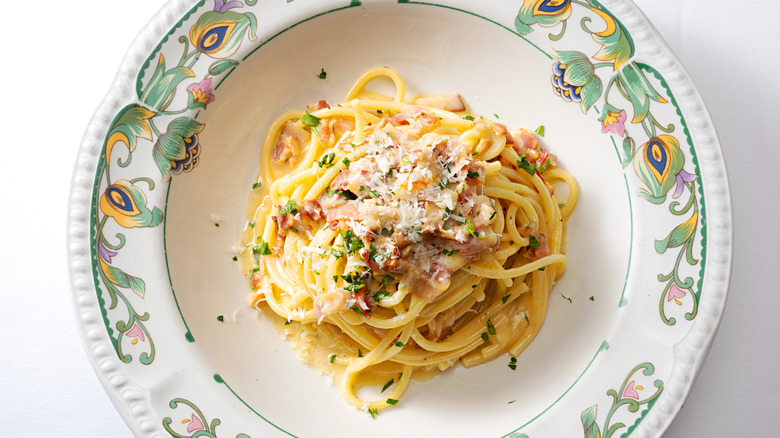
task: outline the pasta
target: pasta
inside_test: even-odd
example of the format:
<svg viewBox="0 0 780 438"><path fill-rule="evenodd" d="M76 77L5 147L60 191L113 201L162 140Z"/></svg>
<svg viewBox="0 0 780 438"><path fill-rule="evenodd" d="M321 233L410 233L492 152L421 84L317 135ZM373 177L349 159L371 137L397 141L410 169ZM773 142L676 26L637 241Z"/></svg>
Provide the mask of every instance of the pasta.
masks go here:
<svg viewBox="0 0 780 438"><path fill-rule="evenodd" d="M544 319L550 290L565 268L565 225L577 201L577 183L569 173L555 166L555 157L539 145L536 135L527 130L508 131L503 125L469 113L459 95L424 95L406 100L403 79L390 68L375 68L362 75L339 105L332 107L322 100L309 106L306 111L287 111L271 125L262 147L261 171L250 201L249 225L244 236L242 258L251 289L248 303L276 319L303 361L333 375L345 401L372 414L397 403L412 378L428 378L458 362L469 368L507 353L515 359L534 339ZM394 97L368 91L366 84L380 75L393 80L396 90Z"/></svg>

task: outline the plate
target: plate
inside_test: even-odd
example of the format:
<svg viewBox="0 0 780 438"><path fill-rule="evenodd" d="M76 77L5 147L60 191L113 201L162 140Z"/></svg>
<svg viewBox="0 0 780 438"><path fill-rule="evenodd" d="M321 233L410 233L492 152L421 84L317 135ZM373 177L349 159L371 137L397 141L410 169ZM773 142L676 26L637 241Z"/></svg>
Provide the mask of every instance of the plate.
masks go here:
<svg viewBox="0 0 780 438"><path fill-rule="evenodd" d="M78 322L90 361L113 402L134 433L140 436L322 437L461 436L545 437L550 436L661 436L679 411L709 350L725 305L731 265L731 210L727 176L717 137L702 100L682 67L637 7L628 1L527 0L514 2L347 0L215 1L174 0L154 18L127 55L111 93L92 119L80 150L71 192L68 235L72 288ZM470 369L456 366L429 382L412 384L398 405L373 417L346 404L328 379L302 364L265 318L246 306L246 285L233 258L246 220L246 202L259 168L259 143L272 120L283 111L321 99L337 102L363 70L382 65L394 68L406 79L409 92L461 93L475 112L492 116L511 127L545 127L543 143L580 182L580 201L568 227L568 271L551 293L547 319L538 337L510 370L507 357Z"/></svg>

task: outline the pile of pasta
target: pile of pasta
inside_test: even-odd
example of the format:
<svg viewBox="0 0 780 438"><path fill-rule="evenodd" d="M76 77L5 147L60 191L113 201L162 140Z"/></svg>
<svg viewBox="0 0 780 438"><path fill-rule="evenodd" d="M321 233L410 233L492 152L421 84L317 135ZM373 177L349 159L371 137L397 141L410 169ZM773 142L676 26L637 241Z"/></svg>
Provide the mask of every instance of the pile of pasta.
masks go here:
<svg viewBox="0 0 780 438"><path fill-rule="evenodd" d="M470 113L459 95L422 95L406 99L403 79L390 68L374 68L361 76L338 105L318 101L304 111L286 111L272 124L263 143L261 169L250 199L250 216L243 240L243 263L251 288L249 303L275 319L303 361L333 376L345 401L372 414L397 403L413 378L428 378L458 362L469 368L507 353L515 359L535 337L544 321L549 292L566 267L565 234L567 220L577 203L577 185L572 175L556 166L555 158L540 145L536 133L523 129L511 131L498 122ZM394 97L369 91L365 85L378 76L391 79L396 88Z"/></svg>

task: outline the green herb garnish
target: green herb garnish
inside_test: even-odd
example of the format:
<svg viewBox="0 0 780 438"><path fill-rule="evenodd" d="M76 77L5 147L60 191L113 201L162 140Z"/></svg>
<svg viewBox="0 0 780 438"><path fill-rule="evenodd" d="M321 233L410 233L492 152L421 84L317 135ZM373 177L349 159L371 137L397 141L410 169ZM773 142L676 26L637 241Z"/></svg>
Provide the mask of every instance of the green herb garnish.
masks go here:
<svg viewBox="0 0 780 438"><path fill-rule="evenodd" d="M508 367L513 370L516 370L517 364L517 360L515 357L511 357Z"/></svg>
<svg viewBox="0 0 780 438"><path fill-rule="evenodd" d="M385 401L389 404L392 405L396 405L398 402L398 400L396 399L389 398Z"/></svg>
<svg viewBox="0 0 780 438"><path fill-rule="evenodd" d="M317 75L318 78L323 80L326 79L327 75L327 72L323 69L325 68L321 68L321 72Z"/></svg>
<svg viewBox="0 0 780 438"><path fill-rule="evenodd" d="M381 393L388 389L394 382L394 379L390 379L382 388L380 392Z"/></svg>
<svg viewBox="0 0 780 438"><path fill-rule="evenodd" d="M540 243L534 235L529 235L529 245L530 247L535 249L540 247Z"/></svg>
<svg viewBox="0 0 780 438"><path fill-rule="evenodd" d="M317 126L321 123L321 119L311 114L307 111L306 111L305 115L301 118L301 122L305 125L312 127L316 127Z"/></svg>
<svg viewBox="0 0 780 438"><path fill-rule="evenodd" d="M517 161L517 167L524 170L530 174L530 175L534 175L536 170L536 167L532 163L528 161L524 155L523 155L520 160Z"/></svg>
<svg viewBox="0 0 780 438"><path fill-rule="evenodd" d="M487 321L487 329L489 334L495 336L496 334L496 330L490 318Z"/></svg>
<svg viewBox="0 0 780 438"><path fill-rule="evenodd" d="M545 127L544 125L540 125L540 126L536 128L535 133L543 137L544 137L545 133Z"/></svg>
<svg viewBox="0 0 780 438"><path fill-rule="evenodd" d="M284 208L280 209L279 214L282 215L287 214L294 215L298 213L299 208L298 204L294 201L292 200L288 200Z"/></svg>
<svg viewBox="0 0 780 438"><path fill-rule="evenodd" d="M224 316L222 315L218 315L217 318L218 321L220 322L224 322Z"/></svg>
<svg viewBox="0 0 780 438"><path fill-rule="evenodd" d="M472 115L468 115L464 117L462 117L466 120L470 121L474 121L475 119Z"/></svg>

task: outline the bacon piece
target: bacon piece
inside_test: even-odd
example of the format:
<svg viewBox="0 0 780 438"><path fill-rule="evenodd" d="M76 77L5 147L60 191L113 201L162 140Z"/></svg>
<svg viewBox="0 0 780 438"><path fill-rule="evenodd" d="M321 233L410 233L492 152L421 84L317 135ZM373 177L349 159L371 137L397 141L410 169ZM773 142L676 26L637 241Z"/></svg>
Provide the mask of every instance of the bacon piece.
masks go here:
<svg viewBox="0 0 780 438"><path fill-rule="evenodd" d="M326 220L328 221L332 229L337 228L339 221L343 220L352 219L359 220L361 216L357 204L353 202L349 202L337 207L329 210L325 215Z"/></svg>
<svg viewBox="0 0 780 438"><path fill-rule="evenodd" d="M311 104L307 105L307 111L312 112L323 109L329 109L330 107L326 101L324 100L318 100L320 101L313 103L309 103Z"/></svg>
<svg viewBox="0 0 780 438"><path fill-rule="evenodd" d="M321 204L316 200L309 200L302 203L299 208L299 212L302 218L307 218L313 221L317 221L323 218L324 216Z"/></svg>
<svg viewBox="0 0 780 438"><path fill-rule="evenodd" d="M542 234L537 230L532 229L530 232L530 235L534 236L539 243L539 248L534 248L529 246L525 252L522 255L526 258L533 261L540 259L551 254L551 251L549 246L547 237L543 234Z"/></svg>
<svg viewBox="0 0 780 438"><path fill-rule="evenodd" d="M287 121L278 137L272 153L272 159L274 163L285 162L291 159L296 160L300 152L300 145L306 142L310 135L304 128L291 121Z"/></svg>
<svg viewBox="0 0 780 438"><path fill-rule="evenodd" d="M511 145L515 152L520 156L527 155L531 151L539 147L538 139L536 137L532 132L526 129L522 129L510 132L507 136L507 144Z"/></svg>
<svg viewBox="0 0 780 438"><path fill-rule="evenodd" d="M326 315L337 313L345 309L347 300L351 293L342 288L334 288L315 297L313 301L313 309L316 317L317 317L318 325Z"/></svg>
<svg viewBox="0 0 780 438"><path fill-rule="evenodd" d="M412 106L410 107L406 107L399 113L392 117L386 120L390 123L394 125L410 125L414 118L415 117L423 112L423 108L418 106Z"/></svg>

